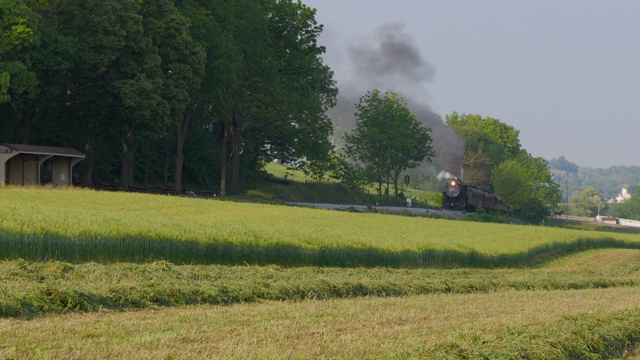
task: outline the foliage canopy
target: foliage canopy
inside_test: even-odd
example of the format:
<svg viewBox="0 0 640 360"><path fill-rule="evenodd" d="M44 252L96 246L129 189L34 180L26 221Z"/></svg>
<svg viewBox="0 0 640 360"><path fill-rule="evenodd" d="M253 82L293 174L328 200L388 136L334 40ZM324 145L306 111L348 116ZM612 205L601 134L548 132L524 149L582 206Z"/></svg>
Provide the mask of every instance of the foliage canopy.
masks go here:
<svg viewBox="0 0 640 360"><path fill-rule="evenodd" d="M377 90L372 90L365 94L356 105L356 129L350 134L345 135L346 145L345 150L347 155L363 168L363 172L370 181L378 183L380 193L382 190L382 184L386 184L386 193L389 193L390 183L394 188L394 195L398 195L398 180L400 173L404 170L418 166L424 160L430 161L435 154L432 145L432 139L429 133L431 129L422 125L408 109L403 99L393 92L387 92L383 95Z"/></svg>
<svg viewBox="0 0 640 360"><path fill-rule="evenodd" d="M85 184L118 182L122 188L137 184L182 188L183 182L225 192L228 177L234 193L239 191L240 179L248 179L258 173L264 163L276 159L286 163L300 158L328 160L332 126L324 111L334 105L337 92L332 70L321 61L325 48L316 44L323 27L315 21L315 11L298 1L254 0L221 1L121 0L110 1L90 0L45 1L8 0L0 3L0 131L2 142L74 147L84 151L88 156L80 166ZM214 185L213 178L219 178L219 186Z"/></svg>
<svg viewBox="0 0 640 360"><path fill-rule="evenodd" d="M486 187L490 186L491 173L494 168L501 163L516 156L521 150L521 145L519 139L519 131L497 119L476 114L459 114L455 112L446 116L446 124L465 142L465 154L461 178L480 187Z"/></svg>

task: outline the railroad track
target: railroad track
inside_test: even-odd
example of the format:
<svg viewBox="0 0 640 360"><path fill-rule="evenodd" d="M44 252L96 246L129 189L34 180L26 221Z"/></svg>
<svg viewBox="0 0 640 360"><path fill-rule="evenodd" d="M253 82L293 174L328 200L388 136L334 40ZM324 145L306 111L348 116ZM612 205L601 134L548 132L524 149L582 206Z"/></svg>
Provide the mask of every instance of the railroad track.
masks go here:
<svg viewBox="0 0 640 360"><path fill-rule="evenodd" d="M426 215L431 214L453 218L459 218L463 217L463 213L460 211L446 210L428 209L415 207L403 206L366 205L354 204L317 203L313 202L296 202L292 201L286 203L290 205L310 207L331 210L345 210L352 209L363 212L384 212L404 214Z"/></svg>

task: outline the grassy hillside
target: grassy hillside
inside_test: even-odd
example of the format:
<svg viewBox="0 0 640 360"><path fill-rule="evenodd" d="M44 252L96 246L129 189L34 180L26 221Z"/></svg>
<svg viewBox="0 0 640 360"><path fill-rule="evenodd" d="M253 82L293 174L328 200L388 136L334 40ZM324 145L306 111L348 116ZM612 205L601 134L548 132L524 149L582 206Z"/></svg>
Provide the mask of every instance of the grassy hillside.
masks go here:
<svg viewBox="0 0 640 360"><path fill-rule="evenodd" d="M263 182L247 192L247 196L255 198L272 199L277 199L285 201L303 201L337 203L345 204L388 205L405 206L405 198L389 196L389 197L377 195L377 188L372 186L364 193L355 191L344 184L338 183L328 179L322 182L318 182L314 179L305 175L303 171L290 168L278 163L270 163L265 166L266 172L271 176L268 181ZM441 193L402 188L401 192L407 197L412 198L414 207L440 208L442 203Z"/></svg>

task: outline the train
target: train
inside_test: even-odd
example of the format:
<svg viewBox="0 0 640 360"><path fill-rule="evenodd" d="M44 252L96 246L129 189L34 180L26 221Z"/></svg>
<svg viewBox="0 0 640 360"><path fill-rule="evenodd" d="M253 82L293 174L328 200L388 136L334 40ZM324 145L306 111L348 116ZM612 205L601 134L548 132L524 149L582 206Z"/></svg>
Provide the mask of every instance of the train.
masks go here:
<svg viewBox="0 0 640 360"><path fill-rule="evenodd" d="M478 188L456 178L447 180L445 191L444 190L443 195L442 209L447 210L452 210L474 212L479 209L483 209L490 212L498 211L503 212L507 210L502 200L495 194Z"/></svg>

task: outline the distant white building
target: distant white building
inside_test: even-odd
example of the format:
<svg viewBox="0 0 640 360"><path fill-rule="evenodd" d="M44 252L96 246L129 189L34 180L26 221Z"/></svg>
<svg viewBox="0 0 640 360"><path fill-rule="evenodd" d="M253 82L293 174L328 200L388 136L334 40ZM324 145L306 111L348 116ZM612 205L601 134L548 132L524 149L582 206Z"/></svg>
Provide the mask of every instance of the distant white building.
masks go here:
<svg viewBox="0 0 640 360"><path fill-rule="evenodd" d="M619 194L616 198L613 198L608 201L610 203L621 203L625 201L630 199L632 196L628 191L628 189L626 188L622 188L620 193Z"/></svg>

